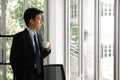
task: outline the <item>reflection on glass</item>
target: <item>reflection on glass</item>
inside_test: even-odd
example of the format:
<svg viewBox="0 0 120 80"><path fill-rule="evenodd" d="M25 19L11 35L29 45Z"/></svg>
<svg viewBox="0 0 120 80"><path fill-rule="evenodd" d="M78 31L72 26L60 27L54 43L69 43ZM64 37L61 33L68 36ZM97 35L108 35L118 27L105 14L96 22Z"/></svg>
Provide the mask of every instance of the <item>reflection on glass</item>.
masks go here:
<svg viewBox="0 0 120 80"><path fill-rule="evenodd" d="M114 67L113 69L114 63L114 53L113 55L114 46L113 48L114 42L113 44L114 40L113 42L114 36L114 0L102 0L100 1L101 7L101 13L100 20L101 24L100 29L100 55L101 53L100 62L101 60L100 65L100 76L101 74L100 80L113 80L114 76L112 75L114 75L113 71Z"/></svg>
<svg viewBox="0 0 120 80"><path fill-rule="evenodd" d="M94 0L83 0L83 20L84 34L84 53L83 51L84 57L83 55L84 59L84 80L94 80L94 67L95 69L94 64Z"/></svg>
<svg viewBox="0 0 120 80"><path fill-rule="evenodd" d="M70 36L69 34L70 38L70 80L76 80L76 79L78 76L78 4L77 0L76 1L74 0L70 0Z"/></svg>

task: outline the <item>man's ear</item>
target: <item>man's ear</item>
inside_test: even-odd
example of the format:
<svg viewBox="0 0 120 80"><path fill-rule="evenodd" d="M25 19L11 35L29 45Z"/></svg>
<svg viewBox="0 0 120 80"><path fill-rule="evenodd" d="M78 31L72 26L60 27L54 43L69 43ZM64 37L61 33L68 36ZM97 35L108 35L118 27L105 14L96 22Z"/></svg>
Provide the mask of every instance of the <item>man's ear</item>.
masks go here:
<svg viewBox="0 0 120 80"><path fill-rule="evenodd" d="M34 20L32 19L30 19L30 24L33 24L34 22Z"/></svg>

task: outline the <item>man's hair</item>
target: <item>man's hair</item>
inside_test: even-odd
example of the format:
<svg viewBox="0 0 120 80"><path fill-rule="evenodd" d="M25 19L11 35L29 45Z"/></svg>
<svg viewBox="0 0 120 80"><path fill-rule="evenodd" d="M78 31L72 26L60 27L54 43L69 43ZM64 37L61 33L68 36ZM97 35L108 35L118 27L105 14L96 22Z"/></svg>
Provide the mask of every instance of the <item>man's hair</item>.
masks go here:
<svg viewBox="0 0 120 80"><path fill-rule="evenodd" d="M44 12L36 8L28 8L24 13L24 20L27 27L29 26L29 23L30 19L35 19L36 15L41 14Z"/></svg>

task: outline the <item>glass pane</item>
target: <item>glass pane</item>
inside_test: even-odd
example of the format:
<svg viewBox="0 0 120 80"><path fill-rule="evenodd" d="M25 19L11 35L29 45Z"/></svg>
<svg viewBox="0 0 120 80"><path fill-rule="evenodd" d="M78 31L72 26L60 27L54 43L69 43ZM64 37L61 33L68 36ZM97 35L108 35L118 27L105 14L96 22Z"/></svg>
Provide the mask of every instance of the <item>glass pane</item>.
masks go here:
<svg viewBox="0 0 120 80"><path fill-rule="evenodd" d="M95 67L94 66L94 0L83 0L83 20L84 34L84 56L83 54L84 60L84 65L83 63L84 67L84 80L94 80L94 71Z"/></svg>
<svg viewBox="0 0 120 80"><path fill-rule="evenodd" d="M18 32L23 30L24 28L23 12L24 11L23 8L23 1L25 0L8 0L6 4L6 34L11 35L12 35Z"/></svg>
<svg viewBox="0 0 120 80"><path fill-rule="evenodd" d="M78 76L78 1L76 0L70 0L70 35L69 33L70 39L70 80L76 80L76 79Z"/></svg>
<svg viewBox="0 0 120 80"><path fill-rule="evenodd" d="M23 10L24 12L23 7L23 1L25 0L8 0L6 3L6 34L9 35L13 35L17 33L18 32L22 31L24 29L23 14ZM4 39L6 39L6 62L9 63L10 61L9 60L10 54L10 50L12 42L13 37L12 39L12 37L8 37ZM7 69L6 78L8 80L13 80L13 75L12 70L10 65L7 65L6 68Z"/></svg>
<svg viewBox="0 0 120 80"><path fill-rule="evenodd" d="M6 65L7 70L6 77L7 77L6 80L13 80L13 72L11 66L12 65Z"/></svg>
<svg viewBox="0 0 120 80"><path fill-rule="evenodd" d="M100 65L100 76L101 74L100 80L115 80L112 78L114 78L113 74L114 76L114 52L113 54L114 46L113 48L114 42L113 44L114 40L114 0L101 0L100 3L101 7L100 5L101 10L100 23L100 55L101 53L100 62L101 60Z"/></svg>

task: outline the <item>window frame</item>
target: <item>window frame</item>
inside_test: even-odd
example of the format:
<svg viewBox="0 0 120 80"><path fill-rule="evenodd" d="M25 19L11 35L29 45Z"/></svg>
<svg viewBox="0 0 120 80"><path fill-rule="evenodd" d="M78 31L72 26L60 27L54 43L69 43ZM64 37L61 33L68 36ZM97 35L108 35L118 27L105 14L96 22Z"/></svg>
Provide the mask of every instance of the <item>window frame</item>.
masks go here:
<svg viewBox="0 0 120 80"><path fill-rule="evenodd" d="M99 11L101 10L100 5L100 0L94 0L95 2L94 1L95 9L94 7L95 11L95 16L94 14L95 19L94 24L95 22L94 27L95 29L94 34L95 38L94 39L94 53L97 53L94 58L95 62L94 65L95 69L94 76L94 80L100 80L100 60L101 56L100 51L101 51L100 44L100 36L99 38L100 34L100 22L99 24L101 12ZM120 69L119 70L120 64L120 55L118 54L120 51L119 47L120 45L120 27L119 29L120 23L120 18L119 16L120 12L119 7L120 9L120 2L119 0L115 0L114 2L115 4L114 6L115 10L112 10L115 11L115 16L114 20L115 18L114 29L114 46L112 46L116 49L113 51L114 55L114 80L119 80L120 78L120 73L119 75ZM66 14L65 19L65 27L66 25L65 30L65 69L67 80L71 80L69 79L70 75L70 66L69 68L70 62L69 53L70 51L69 52L70 45L69 40L70 42L69 38L70 30L69 32L69 27L68 27L70 23L69 18L70 20L70 12L69 14L70 10L69 8L70 2L70 0L65 0L65 16ZM78 5L79 5L78 9L79 15L78 15L80 19L79 20L79 57L78 55L79 59L79 66L78 64L79 70L79 74L77 75L81 76L79 78L80 80L84 80L82 73L82 69L83 65L81 61L83 60L83 52L81 47L83 47L83 38L82 38L84 33L83 33L82 29L83 31L83 24L82 20L83 20L82 14L83 4L82 5L83 0L79 0ZM112 11L110 12L112 13Z"/></svg>

